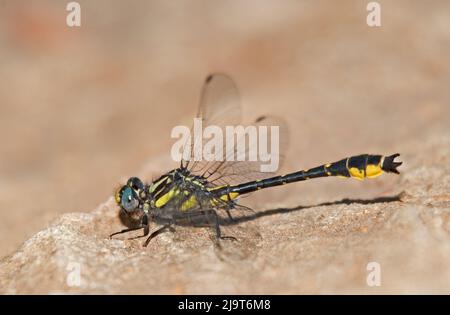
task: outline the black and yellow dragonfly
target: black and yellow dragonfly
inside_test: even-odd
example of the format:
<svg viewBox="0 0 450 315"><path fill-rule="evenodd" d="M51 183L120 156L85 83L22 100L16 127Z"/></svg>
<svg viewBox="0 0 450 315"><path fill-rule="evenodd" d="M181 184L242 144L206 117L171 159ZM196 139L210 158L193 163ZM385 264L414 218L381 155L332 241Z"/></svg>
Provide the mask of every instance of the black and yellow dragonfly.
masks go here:
<svg viewBox="0 0 450 315"><path fill-rule="evenodd" d="M236 239L232 236L222 236L221 231L221 223L225 220L238 223L235 216L251 209L238 204L238 197L262 189L321 177L336 176L361 180L376 177L384 173L399 173L397 169L402 163L394 161L398 154L388 156L365 154L349 157L336 162L325 164L306 170L302 170L285 175L273 176L259 171L260 162L243 161L236 158L232 160L226 158L230 153L236 154L235 148L224 148L222 153L224 158L218 161L198 161L193 158L193 150L190 146L190 158L181 161L180 167L165 174L147 185L137 177L130 178L115 194L115 200L123 212L137 224L133 227L111 234L111 236L143 228L144 233L136 238L148 236L144 244L146 247L151 239L167 230L174 231L174 226L181 225L213 227L217 242L221 239ZM222 128L239 124L241 111L238 89L232 79L223 74L213 74L206 79L202 91L198 117L202 119L204 126L213 125ZM265 116L258 119L255 124L271 124L270 117ZM150 223L157 223L160 227L150 234Z"/></svg>

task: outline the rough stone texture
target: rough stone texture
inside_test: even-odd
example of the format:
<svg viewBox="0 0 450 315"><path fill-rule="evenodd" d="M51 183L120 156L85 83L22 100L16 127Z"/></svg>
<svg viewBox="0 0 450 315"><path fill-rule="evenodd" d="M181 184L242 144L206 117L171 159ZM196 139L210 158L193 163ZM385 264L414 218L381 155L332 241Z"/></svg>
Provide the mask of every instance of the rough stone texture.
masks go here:
<svg viewBox="0 0 450 315"><path fill-rule="evenodd" d="M382 8L382 28L369 28L366 23L366 3L359 1L248 1L218 1L212 6L200 1L187 1L177 4L167 1L81 1L83 25L78 30L65 27L65 6L58 0L22 1L6 0L0 6L0 212L0 292L5 293L342 293L449 292L449 221L450 53L450 1L380 1ZM242 200L259 212L282 207L299 208L292 211L271 211L234 231L241 241L225 244L220 252L211 243L208 230L179 228L176 234L164 234L143 250L140 241L108 240L107 235L122 228L110 196L113 188L134 174L150 180L171 168L170 157L160 155L171 150L170 130L177 124L191 125L203 79L212 71L225 71L235 79L241 91L245 122L267 113L274 113L288 120L292 140L283 172L311 167L358 153L402 154L401 176L388 175L366 182L328 178L274 188ZM367 263L380 262L382 275L381 287L366 286ZM67 287L67 279L74 264L81 266L81 287Z"/></svg>
<svg viewBox="0 0 450 315"><path fill-rule="evenodd" d="M0 287L2 293L173 293L201 294L214 293L237 294L256 293L450 293L450 162L450 139L442 139L427 146L426 154L417 155L405 165L404 172L395 189L386 194L391 197L368 200L350 200L294 209L266 210L272 213L251 222L248 231L245 222L236 229L242 229L238 242L222 242L222 249L214 247L207 229L191 228L177 228L176 233L166 233L157 238L146 248L141 248L142 240L109 240L107 235L122 228L112 198L90 213L72 213L61 216L49 227L33 236L15 253L0 262ZM370 287L366 284L367 264L373 261L381 265L381 287ZM73 263L80 264L81 280L79 287L69 287ZM414 152L405 151L407 157Z"/></svg>

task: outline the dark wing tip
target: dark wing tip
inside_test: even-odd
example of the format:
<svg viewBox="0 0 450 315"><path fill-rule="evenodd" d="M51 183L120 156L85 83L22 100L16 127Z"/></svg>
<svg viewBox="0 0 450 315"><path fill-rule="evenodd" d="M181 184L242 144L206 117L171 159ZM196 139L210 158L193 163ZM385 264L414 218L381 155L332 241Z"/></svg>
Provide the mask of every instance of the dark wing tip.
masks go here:
<svg viewBox="0 0 450 315"><path fill-rule="evenodd" d="M384 171L394 173L399 174L399 171L396 169L404 162L398 162L394 161L396 157L400 156L400 154L398 153L392 155L384 157L382 168Z"/></svg>
<svg viewBox="0 0 450 315"><path fill-rule="evenodd" d="M266 119L267 117L263 115L264 116L259 116L255 121L255 123L258 123Z"/></svg>
<svg viewBox="0 0 450 315"><path fill-rule="evenodd" d="M212 79L214 76L214 74L209 74L211 75L208 75L205 81L205 83L209 83Z"/></svg>
<svg viewBox="0 0 450 315"><path fill-rule="evenodd" d="M211 80L212 82L214 78L218 79L224 78L229 80L232 81L232 80L230 76L224 72L223 72L217 71L219 72L212 72L208 75L207 76L204 83L207 84L211 83Z"/></svg>

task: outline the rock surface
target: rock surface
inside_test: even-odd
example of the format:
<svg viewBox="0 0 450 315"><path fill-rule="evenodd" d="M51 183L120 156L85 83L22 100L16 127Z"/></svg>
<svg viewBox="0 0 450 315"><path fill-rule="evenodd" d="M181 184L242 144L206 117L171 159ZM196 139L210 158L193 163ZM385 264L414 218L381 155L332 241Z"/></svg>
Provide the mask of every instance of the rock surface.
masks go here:
<svg viewBox="0 0 450 315"><path fill-rule="evenodd" d="M50 226L26 241L20 249L0 262L0 292L9 294L22 293L89 293L248 294L313 293L450 293L450 139L430 141L425 154L417 155L405 151L403 173L394 189L385 193L384 197L365 200L346 200L293 209L261 210L264 215L250 223L251 229L244 223L234 230L241 231L238 242L222 242L222 249L216 248L211 241L208 230L199 228L177 228L176 233L165 233L153 240L146 249L141 246L142 240L107 239L109 234L122 228L112 198L90 213L72 213L63 215ZM380 286L369 286L372 270L375 262L380 268Z"/></svg>

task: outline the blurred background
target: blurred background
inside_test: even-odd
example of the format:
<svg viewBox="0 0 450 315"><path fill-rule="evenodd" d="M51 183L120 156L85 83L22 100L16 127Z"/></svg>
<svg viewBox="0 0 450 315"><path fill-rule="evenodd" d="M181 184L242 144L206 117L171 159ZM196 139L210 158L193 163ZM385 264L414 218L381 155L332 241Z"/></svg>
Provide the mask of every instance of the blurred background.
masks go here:
<svg viewBox="0 0 450 315"><path fill-rule="evenodd" d="M113 1L109 0L81 1L81 27L67 27L67 1L30 1L0 0L0 232L0 257L4 257L62 213L90 211L110 197L115 187L129 176L138 174L150 160L168 155L172 142L170 131L176 124L190 124L195 113L202 82L209 73L218 71L227 73L234 78L240 88L246 121L267 112L284 117L291 127L290 145L285 168L291 170L310 167L357 153L392 153L409 145L412 151L421 149L420 143L435 135L449 134L450 64L450 1L381 1L381 27L369 27L366 22L368 1L353 0L339 1L272 1L258 0L236 1ZM273 191L274 202L288 206L335 200L346 197L365 198L381 196L395 184L396 178L387 176L384 180L361 183L336 179L309 182L287 189Z"/></svg>

